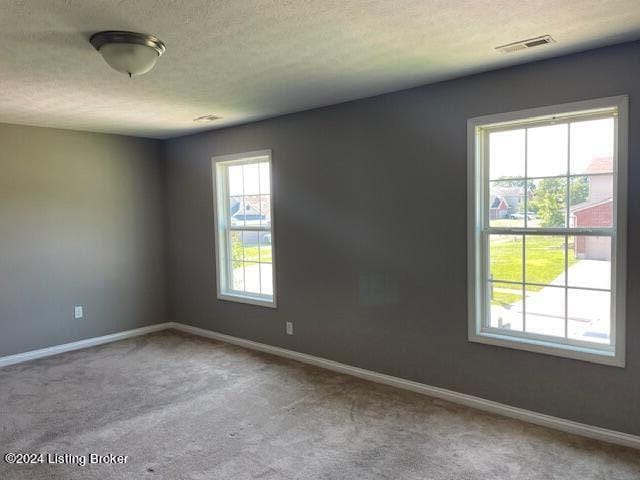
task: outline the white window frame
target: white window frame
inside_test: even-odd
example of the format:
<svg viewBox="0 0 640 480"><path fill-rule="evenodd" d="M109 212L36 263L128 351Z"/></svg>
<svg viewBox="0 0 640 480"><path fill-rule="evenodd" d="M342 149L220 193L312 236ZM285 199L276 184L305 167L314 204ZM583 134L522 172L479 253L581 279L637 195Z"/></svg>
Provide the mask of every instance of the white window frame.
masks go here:
<svg viewBox="0 0 640 480"><path fill-rule="evenodd" d="M273 177L271 156L270 149L211 157L214 192L215 247L217 290L217 299L273 308L277 308L276 279L276 257L273 198ZM269 295L236 291L230 288L230 266L232 262L228 237L231 230L267 231L271 233L272 259L272 276L273 294ZM270 227L260 226L229 226L228 166L269 162L269 166L271 223Z"/></svg>
<svg viewBox="0 0 640 480"><path fill-rule="evenodd" d="M610 97L477 117L468 120L468 332L468 341L587 361L612 366L625 367L626 279L627 204L628 108L628 95ZM488 148L484 141L487 130L566 122L578 117L610 115L612 110L616 111L615 120L613 213L616 223L608 230L612 240L612 268L611 298L612 310L611 345L598 346L579 341L572 341L519 332L515 334L485 326L489 308L488 293L488 242L483 240L489 233L500 233L498 228L489 228L488 213L484 207L489 191L488 166ZM572 236L578 233L597 234L597 229L552 229ZM527 228L511 229L507 232L529 233L537 229Z"/></svg>

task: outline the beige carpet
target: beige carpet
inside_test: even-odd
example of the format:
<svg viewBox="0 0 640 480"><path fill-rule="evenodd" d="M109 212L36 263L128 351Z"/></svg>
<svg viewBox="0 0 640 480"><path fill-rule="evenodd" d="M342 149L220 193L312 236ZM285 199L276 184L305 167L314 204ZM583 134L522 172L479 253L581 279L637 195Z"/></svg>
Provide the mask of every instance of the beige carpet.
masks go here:
<svg viewBox="0 0 640 480"><path fill-rule="evenodd" d="M4 452L85 455L128 455L127 463L102 465L0 464L1 480L28 479L170 479L433 479L492 480L537 479L608 480L640 478L640 452L604 444L472 410L414 394L240 348L174 332L163 332L0 369L0 447Z"/></svg>

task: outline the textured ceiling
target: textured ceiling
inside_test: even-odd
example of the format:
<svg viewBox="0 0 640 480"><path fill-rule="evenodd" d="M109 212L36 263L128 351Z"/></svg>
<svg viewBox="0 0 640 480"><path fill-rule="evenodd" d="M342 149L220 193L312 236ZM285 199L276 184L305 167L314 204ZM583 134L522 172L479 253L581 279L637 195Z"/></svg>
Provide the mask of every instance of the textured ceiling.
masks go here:
<svg viewBox="0 0 640 480"><path fill-rule="evenodd" d="M248 121L405 88L470 73L620 42L640 37L640 0L226 0L0 0L0 122L56 127L164 138ZM167 44L167 51L150 74L131 79L110 69L87 40L92 32L108 29L132 30L155 34ZM544 34L551 34L559 43L509 55L495 53L495 46ZM224 117L213 124L194 123L193 118L210 113Z"/></svg>

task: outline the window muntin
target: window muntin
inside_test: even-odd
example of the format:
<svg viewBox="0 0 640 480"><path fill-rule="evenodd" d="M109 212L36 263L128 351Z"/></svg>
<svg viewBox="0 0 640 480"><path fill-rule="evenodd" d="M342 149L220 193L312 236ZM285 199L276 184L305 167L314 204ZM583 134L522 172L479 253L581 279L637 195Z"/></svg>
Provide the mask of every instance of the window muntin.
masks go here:
<svg viewBox="0 0 640 480"><path fill-rule="evenodd" d="M619 255L619 168L619 107L614 100L609 107L564 114L562 110L528 119L526 112L485 117L470 120L470 159L474 175L470 180L473 218L470 217L470 340L599 361L595 356L614 357L600 363L619 364L624 363L621 330L622 312L617 284L624 275L615 265ZM577 355L563 352L572 349Z"/></svg>
<svg viewBox="0 0 640 480"><path fill-rule="evenodd" d="M271 168L271 158L269 150L237 155L217 157L213 159L214 180L216 188L215 197L218 297L222 299L275 307L274 239L272 221Z"/></svg>

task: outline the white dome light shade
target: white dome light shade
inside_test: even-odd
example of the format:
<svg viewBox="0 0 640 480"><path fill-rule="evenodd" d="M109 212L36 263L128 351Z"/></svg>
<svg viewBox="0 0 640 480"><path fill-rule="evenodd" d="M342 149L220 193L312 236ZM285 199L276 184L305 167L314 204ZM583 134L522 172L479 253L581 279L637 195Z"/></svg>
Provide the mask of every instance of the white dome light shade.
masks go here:
<svg viewBox="0 0 640 480"><path fill-rule="evenodd" d="M91 37L90 42L102 55L105 61L115 70L130 76L141 75L151 70L159 57L165 50L164 44L155 37L133 32L108 31L96 33Z"/></svg>
<svg viewBox="0 0 640 480"><path fill-rule="evenodd" d="M152 48L144 45L135 44L111 43L103 45L99 50L106 62L114 69L122 73L129 74L130 76L137 75L141 75L151 70L155 64L159 54Z"/></svg>

